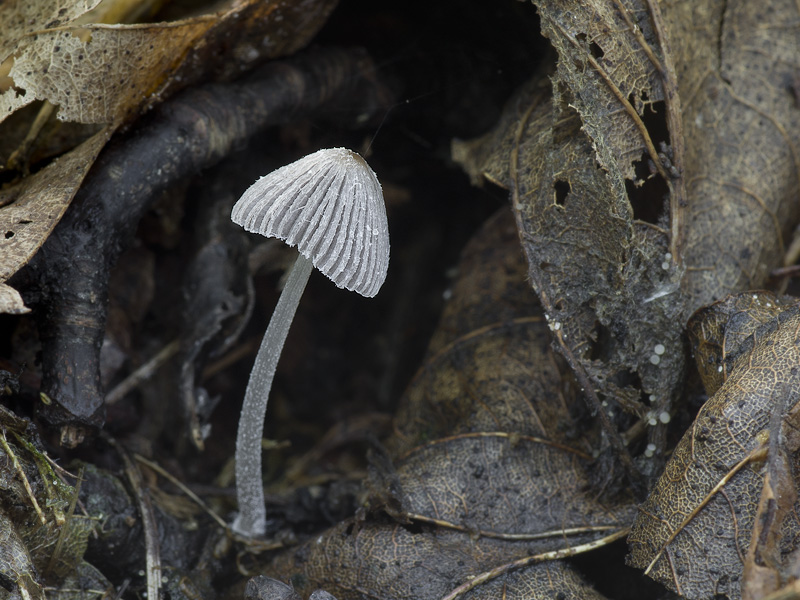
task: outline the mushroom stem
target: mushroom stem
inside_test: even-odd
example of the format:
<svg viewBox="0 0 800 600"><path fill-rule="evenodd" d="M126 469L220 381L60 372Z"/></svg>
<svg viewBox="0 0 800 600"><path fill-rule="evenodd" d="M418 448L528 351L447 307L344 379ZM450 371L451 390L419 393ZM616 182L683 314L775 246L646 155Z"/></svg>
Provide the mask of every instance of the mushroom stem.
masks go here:
<svg viewBox="0 0 800 600"><path fill-rule="evenodd" d="M313 267L311 260L300 254L291 269L259 349L248 383L242 408L237 436L235 454L235 466L237 497L239 512L231 528L237 533L249 537L263 536L266 531L266 512L262 479L262 440L267 403L277 364L293 318Z"/></svg>

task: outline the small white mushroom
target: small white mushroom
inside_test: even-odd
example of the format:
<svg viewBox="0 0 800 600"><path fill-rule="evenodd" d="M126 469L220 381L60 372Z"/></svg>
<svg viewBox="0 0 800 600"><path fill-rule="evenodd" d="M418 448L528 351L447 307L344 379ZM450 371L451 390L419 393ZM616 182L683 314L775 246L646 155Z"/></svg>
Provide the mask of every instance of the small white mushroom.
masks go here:
<svg viewBox="0 0 800 600"><path fill-rule="evenodd" d="M249 380L241 413L235 453L237 496L239 513L233 524L234 531L249 537L264 535L266 528L266 515L261 470L261 445L267 402L278 360L292 320L313 266L339 286L367 297L375 296L386 278L389 258L389 236L382 190L376 175L361 156L345 148L320 150L262 177L245 192L232 209L231 219L248 231L281 239L298 249L299 255L289 274L257 355Z"/></svg>

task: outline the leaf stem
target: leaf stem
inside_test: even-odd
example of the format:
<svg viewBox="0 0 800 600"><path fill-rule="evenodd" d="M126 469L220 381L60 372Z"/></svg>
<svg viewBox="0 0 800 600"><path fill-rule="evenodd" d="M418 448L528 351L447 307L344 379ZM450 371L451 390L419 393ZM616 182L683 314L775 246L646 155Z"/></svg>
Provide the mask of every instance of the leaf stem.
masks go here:
<svg viewBox="0 0 800 600"><path fill-rule="evenodd" d="M295 313L313 267L311 260L299 255L289 274L257 354L247 387L241 413L235 451L235 471L239 513L231 528L238 534L249 537L263 536L266 530L266 512L262 479L261 440L263 436L264 422L269 394L279 358Z"/></svg>

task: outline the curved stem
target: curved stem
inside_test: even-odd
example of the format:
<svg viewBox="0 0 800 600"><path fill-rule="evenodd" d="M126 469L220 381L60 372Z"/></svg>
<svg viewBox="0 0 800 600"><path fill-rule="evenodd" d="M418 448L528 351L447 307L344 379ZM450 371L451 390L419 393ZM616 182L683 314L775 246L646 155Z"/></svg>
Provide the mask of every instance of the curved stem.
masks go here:
<svg viewBox="0 0 800 600"><path fill-rule="evenodd" d="M280 355L296 310L313 267L311 261L300 254L289 274L257 354L250 376L242 408L236 442L235 467L237 494L239 513L232 526L235 532L248 537L263 536L266 530L266 512L262 479L261 443L268 397Z"/></svg>

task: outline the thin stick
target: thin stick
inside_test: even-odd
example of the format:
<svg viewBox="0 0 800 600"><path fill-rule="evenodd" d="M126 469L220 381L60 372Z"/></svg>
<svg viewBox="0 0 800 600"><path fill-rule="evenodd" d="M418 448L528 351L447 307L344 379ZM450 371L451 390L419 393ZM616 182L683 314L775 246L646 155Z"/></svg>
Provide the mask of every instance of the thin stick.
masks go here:
<svg viewBox="0 0 800 600"><path fill-rule="evenodd" d="M145 381L152 377L154 373L178 352L180 345L177 339L169 343L153 357L135 370L129 375L106 395L105 400L106 404L111 405L119 401L126 395Z"/></svg>
<svg viewBox="0 0 800 600"><path fill-rule="evenodd" d="M208 515L224 529L228 531L230 526L218 515L196 494L171 474L156 463L138 454L134 454L134 458L139 462L144 464L172 483L204 510Z"/></svg>
<svg viewBox="0 0 800 600"><path fill-rule="evenodd" d="M463 594L490 580L514 570L541 562L560 559L572 556L602 547L623 537L629 533L629 528L624 528L606 537L581 545L543 553L532 556L525 557L480 574L455 589L440 600L454 600Z"/></svg>

